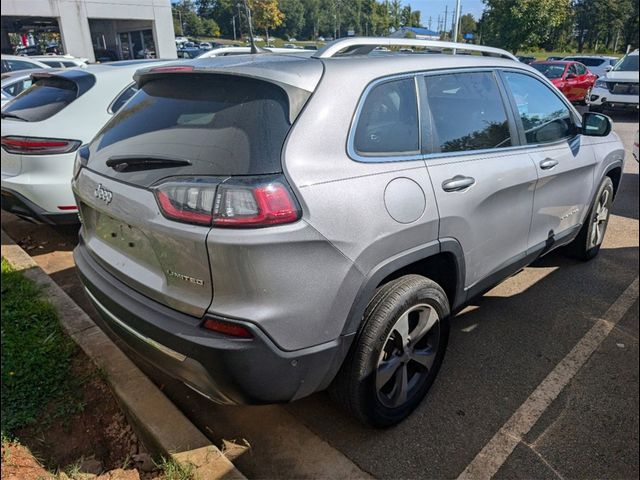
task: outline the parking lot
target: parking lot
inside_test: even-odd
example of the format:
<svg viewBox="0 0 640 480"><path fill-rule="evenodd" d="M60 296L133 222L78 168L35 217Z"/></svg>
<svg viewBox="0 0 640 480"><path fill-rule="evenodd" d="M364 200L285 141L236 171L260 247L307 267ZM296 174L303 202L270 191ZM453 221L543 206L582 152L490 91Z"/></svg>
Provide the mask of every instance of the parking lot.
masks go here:
<svg viewBox="0 0 640 480"><path fill-rule="evenodd" d="M638 164L629 153L638 124L636 114L614 114L615 130L622 138L628 153L624 174L601 254L591 263L579 263L554 252L502 283L455 317L447 354L441 372L427 398L406 421L388 431L367 429L335 406L324 392L287 406L241 407L220 407L145 365L140 365L197 426L217 444L223 439L246 440L252 448L235 462L249 478L453 478L459 476L517 411L538 420L517 439L514 452L498 462L496 478L638 478L638 422ZM27 250L49 275L91 315L95 315L75 274L71 255L76 234L26 222L2 211L2 225L6 232ZM565 372L559 394L538 411L539 403L526 401L544 380L599 321L614 328L575 374Z"/></svg>

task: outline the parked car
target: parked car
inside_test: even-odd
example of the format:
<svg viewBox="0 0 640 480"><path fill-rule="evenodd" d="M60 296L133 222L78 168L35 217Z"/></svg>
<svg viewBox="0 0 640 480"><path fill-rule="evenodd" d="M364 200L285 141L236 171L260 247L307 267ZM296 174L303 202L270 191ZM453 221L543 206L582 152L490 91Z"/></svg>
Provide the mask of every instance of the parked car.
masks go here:
<svg viewBox="0 0 640 480"><path fill-rule="evenodd" d="M102 48L98 48L94 47L94 55L97 63L104 63L118 61L120 60L118 56L114 51Z"/></svg>
<svg viewBox="0 0 640 480"><path fill-rule="evenodd" d="M20 93L31 86L32 81L31 76L32 73L37 73L48 70L44 69L32 69L30 70L20 70L12 72L8 72L1 74L0 96L1 100L1 107Z"/></svg>
<svg viewBox="0 0 640 480"><path fill-rule="evenodd" d="M132 79L133 73L142 66L163 64L140 60L89 66L83 69L49 70L32 74L33 84L20 95L5 105L2 110L1 189L2 208L17 215L54 225L73 224L78 222L77 209L70 185L75 154L80 145L89 142L104 124L132 95L137 89Z"/></svg>
<svg viewBox="0 0 640 480"><path fill-rule="evenodd" d="M0 59L1 63L1 73L23 70L50 68L50 66L40 61L31 59L30 57L7 55L1 55Z"/></svg>
<svg viewBox="0 0 640 480"><path fill-rule="evenodd" d="M606 109L613 110L628 110L637 111L639 107L639 51L635 50L627 55L614 66L612 70L605 74L604 77L597 79L591 92L587 103L591 111L600 112Z"/></svg>
<svg viewBox="0 0 640 480"><path fill-rule="evenodd" d="M599 77L603 76L616 64L619 59L617 57L609 56L583 55L578 55L574 56L568 56L562 60L579 62L586 66L590 71Z"/></svg>
<svg viewBox="0 0 640 480"><path fill-rule="evenodd" d="M535 61L536 59L535 57L531 56L518 56L517 59L521 62L527 64L529 64Z"/></svg>
<svg viewBox="0 0 640 480"><path fill-rule="evenodd" d="M550 56L545 59L548 61L554 61L563 60L564 56Z"/></svg>
<svg viewBox="0 0 640 480"><path fill-rule="evenodd" d="M84 67L88 64L88 59L84 58L80 58L74 57L70 55L43 55L41 56L37 56L29 57L35 60L39 61L53 68L63 68L80 67Z"/></svg>
<svg viewBox="0 0 640 480"><path fill-rule="evenodd" d="M529 64L534 68L539 71L549 79L567 98L570 102L586 102L591 89L598 76L589 71L585 66L578 62L560 61L539 61Z"/></svg>
<svg viewBox="0 0 640 480"><path fill-rule="evenodd" d="M202 42L199 44L199 48L202 50L211 50L213 47L211 43L207 42Z"/></svg>
<svg viewBox="0 0 640 480"><path fill-rule="evenodd" d="M301 49L303 48L299 46L294 44L289 43L285 43L284 45L283 43L283 48L290 49Z"/></svg>
<svg viewBox="0 0 640 480"><path fill-rule="evenodd" d="M200 48L194 47L189 48L185 47L186 48L181 48L177 49L177 58L182 59L191 59L196 58L208 50L201 50Z"/></svg>
<svg viewBox="0 0 640 480"><path fill-rule="evenodd" d="M165 372L211 400L227 404L289 402L327 388L359 419L381 428L401 421L418 405L434 381L444 357L450 329L450 316L475 297L546 253L563 245L583 260L598 255L623 166L624 148L608 117L588 112L581 117L568 100L538 71L519 62L507 51L467 44L445 44L449 49L479 51L486 55L431 55L427 63L422 55L363 55L377 45L404 46L405 38L346 38L317 51L313 57L266 55L196 59L174 68L146 69L135 73L139 91L77 156L73 186L84 224L73 257L89 297L99 312L103 329ZM442 48L444 43L424 41L425 48ZM346 48L359 52L336 58Z"/></svg>

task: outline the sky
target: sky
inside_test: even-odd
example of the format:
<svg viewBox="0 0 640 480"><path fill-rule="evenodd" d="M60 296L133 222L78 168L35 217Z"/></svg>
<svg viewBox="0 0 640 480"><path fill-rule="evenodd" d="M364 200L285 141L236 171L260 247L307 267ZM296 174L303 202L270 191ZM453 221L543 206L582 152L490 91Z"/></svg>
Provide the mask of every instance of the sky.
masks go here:
<svg viewBox="0 0 640 480"><path fill-rule="evenodd" d="M448 19L447 24L451 22L451 15L455 8L456 0L403 0L403 4L411 6L413 10L421 10L421 22L427 28L430 15L432 18L432 29L436 29L438 14L444 19L445 7L448 6ZM484 8L483 0L461 0L461 14L471 13L477 21L480 17Z"/></svg>

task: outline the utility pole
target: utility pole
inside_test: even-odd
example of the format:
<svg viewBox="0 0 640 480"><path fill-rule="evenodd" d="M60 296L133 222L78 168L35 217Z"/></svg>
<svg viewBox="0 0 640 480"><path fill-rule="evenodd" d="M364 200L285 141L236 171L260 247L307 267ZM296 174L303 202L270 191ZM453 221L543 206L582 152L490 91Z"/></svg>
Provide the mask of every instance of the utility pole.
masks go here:
<svg viewBox="0 0 640 480"><path fill-rule="evenodd" d="M428 25L428 29L431 30L432 24L432 18L433 17L429 16Z"/></svg>
<svg viewBox="0 0 640 480"><path fill-rule="evenodd" d="M457 42L458 35L460 26L461 2L460 0L456 0L456 8L454 18L455 19L454 23L453 32L453 42Z"/></svg>
<svg viewBox="0 0 640 480"><path fill-rule="evenodd" d="M232 19L233 33L234 41L238 40L237 39L236 32L236 27L235 20L236 16L234 15L233 14Z"/></svg>
<svg viewBox="0 0 640 480"><path fill-rule="evenodd" d="M445 13L443 25L444 35L444 36L445 41L447 37L447 33L445 29L447 28L448 18L448 5L446 5L445 8Z"/></svg>

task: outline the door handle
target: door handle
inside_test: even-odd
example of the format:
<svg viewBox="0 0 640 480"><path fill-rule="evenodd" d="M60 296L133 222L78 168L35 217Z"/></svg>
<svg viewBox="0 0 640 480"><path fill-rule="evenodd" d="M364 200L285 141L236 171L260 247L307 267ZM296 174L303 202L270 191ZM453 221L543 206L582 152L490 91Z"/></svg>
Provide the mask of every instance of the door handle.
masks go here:
<svg viewBox="0 0 640 480"><path fill-rule="evenodd" d="M443 190L449 192L460 191L470 187L475 184L475 179L471 177L468 177L460 175L457 175L452 178L444 181L442 185Z"/></svg>
<svg viewBox="0 0 640 480"><path fill-rule="evenodd" d="M559 162L554 159L548 158L542 161L541 161L539 165L542 170L548 170L553 168L558 165Z"/></svg>

